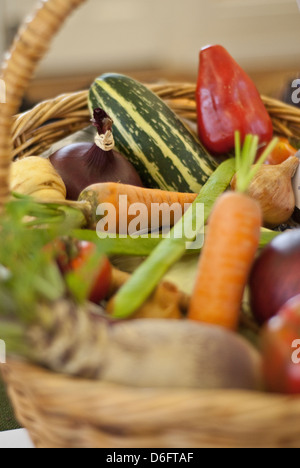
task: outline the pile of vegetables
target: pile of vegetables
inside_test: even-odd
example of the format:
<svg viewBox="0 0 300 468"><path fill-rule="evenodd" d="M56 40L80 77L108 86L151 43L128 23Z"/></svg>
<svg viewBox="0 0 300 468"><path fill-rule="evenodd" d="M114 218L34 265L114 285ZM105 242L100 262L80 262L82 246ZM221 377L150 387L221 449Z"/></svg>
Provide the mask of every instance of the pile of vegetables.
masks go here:
<svg viewBox="0 0 300 468"><path fill-rule="evenodd" d="M288 140L273 135L272 121L253 82L222 46L208 46L201 51L197 93L198 137L173 112L169 107L145 86L126 76L114 74L101 75L91 86L89 100L92 123L97 130L94 142L69 145L54 153L49 160L34 157L14 162L11 177L12 196L1 219L0 280L0 338L6 340L9 355L20 355L55 372L138 387L235 388L300 394L300 371L297 347L300 343L300 277L298 263L300 255L300 230L295 222L295 178L299 177L299 162L297 150ZM167 232L165 224L166 215L176 204L179 210L170 217ZM185 285L185 265L189 268L191 284ZM155 219L152 210L154 204L162 207ZM199 204L204 207L203 220L199 216ZM108 206L114 206L113 216L109 214ZM130 208L135 204L139 207L138 213ZM130 268L134 256L137 262ZM126 196L126 205L120 201Z"/></svg>

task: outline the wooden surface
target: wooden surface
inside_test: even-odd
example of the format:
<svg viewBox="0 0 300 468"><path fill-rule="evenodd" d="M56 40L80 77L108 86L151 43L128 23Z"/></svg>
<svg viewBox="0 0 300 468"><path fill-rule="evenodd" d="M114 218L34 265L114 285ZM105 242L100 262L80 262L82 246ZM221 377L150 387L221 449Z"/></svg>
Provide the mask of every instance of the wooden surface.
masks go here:
<svg viewBox="0 0 300 468"><path fill-rule="evenodd" d="M59 94L73 92L89 88L89 87L96 77L109 70L98 69L87 73L79 73L75 76L60 76L49 78L46 77L33 80L26 94L26 100L29 107L44 100L58 96ZM289 81L300 76L300 69L296 69L248 72L257 86L261 94L280 99L284 88ZM131 70L121 69L117 71L121 72L143 82L154 82L160 80L164 80L182 82L195 82L197 78L196 74L190 74L177 70L156 68L148 70L142 69Z"/></svg>

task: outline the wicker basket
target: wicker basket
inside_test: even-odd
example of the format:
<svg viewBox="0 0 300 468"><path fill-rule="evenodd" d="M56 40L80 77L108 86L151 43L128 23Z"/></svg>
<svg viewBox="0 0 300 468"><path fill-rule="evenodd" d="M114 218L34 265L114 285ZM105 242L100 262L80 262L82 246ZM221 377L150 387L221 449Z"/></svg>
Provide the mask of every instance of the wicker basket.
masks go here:
<svg viewBox="0 0 300 468"><path fill-rule="evenodd" d="M71 378L53 373L20 361L11 361L1 368L19 422L28 430L35 445L41 448L141 448L256 447L300 447L300 398L241 391L217 391L137 389ZM17 112L22 98L36 65L47 49L52 37L70 13L85 0L44 0L34 15L23 26L3 67L2 77L7 85L7 103L0 105L0 208L4 205L9 193L8 175L12 158L38 155L56 141L88 124L87 91L66 95L41 103L27 113L13 117ZM152 87L179 115L192 121L197 119L194 99L195 85L185 84L163 84ZM275 100L262 97L272 117L276 133L288 136L300 136L300 111Z"/></svg>

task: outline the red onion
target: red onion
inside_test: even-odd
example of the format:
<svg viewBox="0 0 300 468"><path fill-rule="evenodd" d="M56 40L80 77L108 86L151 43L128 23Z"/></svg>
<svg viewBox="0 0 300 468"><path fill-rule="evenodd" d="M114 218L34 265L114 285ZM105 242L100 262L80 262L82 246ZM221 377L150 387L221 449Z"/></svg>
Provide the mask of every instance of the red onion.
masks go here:
<svg viewBox="0 0 300 468"><path fill-rule="evenodd" d="M276 238L263 250L255 262L250 276L249 285L251 309L255 317L261 325L277 314L287 301L300 294L300 228L295 230L287 231Z"/></svg>
<svg viewBox="0 0 300 468"><path fill-rule="evenodd" d="M113 121L104 110L99 108L94 110L94 119L91 121L98 131L95 139L95 143L77 143L69 145L57 151L50 157L50 161L65 183L67 190L67 200L77 200L81 192L90 185L103 182L118 182L125 184L143 187L140 177L130 162L122 155L114 149L114 142L112 132Z"/></svg>

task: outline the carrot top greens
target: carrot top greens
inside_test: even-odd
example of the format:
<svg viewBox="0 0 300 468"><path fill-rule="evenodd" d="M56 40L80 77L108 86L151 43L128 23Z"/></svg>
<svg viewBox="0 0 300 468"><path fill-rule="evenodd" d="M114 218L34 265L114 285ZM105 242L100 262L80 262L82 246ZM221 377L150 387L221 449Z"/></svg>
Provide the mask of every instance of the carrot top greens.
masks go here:
<svg viewBox="0 0 300 468"><path fill-rule="evenodd" d="M257 158L259 147L259 137L255 135L247 135L244 142L243 147L241 147L241 137L239 132L235 132L235 150L236 172L237 183L236 184L236 191L243 193L247 191L253 179L261 167L265 162L278 143L278 138L274 138L265 149L259 157L257 160Z"/></svg>

